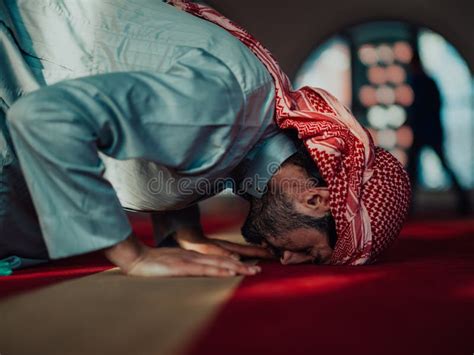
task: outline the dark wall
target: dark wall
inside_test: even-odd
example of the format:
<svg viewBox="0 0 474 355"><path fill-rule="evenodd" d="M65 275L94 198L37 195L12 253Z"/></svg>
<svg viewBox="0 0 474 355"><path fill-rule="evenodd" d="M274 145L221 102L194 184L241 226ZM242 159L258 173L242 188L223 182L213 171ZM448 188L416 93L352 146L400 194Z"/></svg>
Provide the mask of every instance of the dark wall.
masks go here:
<svg viewBox="0 0 474 355"><path fill-rule="evenodd" d="M325 1L315 0L282 1L260 0L209 0L207 2L228 17L245 27L270 49L279 61L282 67L289 76L293 77L299 67L315 46L322 43L328 37L351 25L376 20L402 20L428 27L442 35L457 48L467 61L473 73L474 69L474 0L468 0L344 0L329 0Z"/></svg>

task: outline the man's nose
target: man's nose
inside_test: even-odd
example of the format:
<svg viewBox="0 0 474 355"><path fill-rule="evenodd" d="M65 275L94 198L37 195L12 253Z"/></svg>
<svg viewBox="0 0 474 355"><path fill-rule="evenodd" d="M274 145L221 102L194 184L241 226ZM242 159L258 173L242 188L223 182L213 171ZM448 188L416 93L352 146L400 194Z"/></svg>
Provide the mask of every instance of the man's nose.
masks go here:
<svg viewBox="0 0 474 355"><path fill-rule="evenodd" d="M281 264L285 265L294 264L304 263L311 262L312 258L312 256L310 255L288 251L285 251L280 259Z"/></svg>

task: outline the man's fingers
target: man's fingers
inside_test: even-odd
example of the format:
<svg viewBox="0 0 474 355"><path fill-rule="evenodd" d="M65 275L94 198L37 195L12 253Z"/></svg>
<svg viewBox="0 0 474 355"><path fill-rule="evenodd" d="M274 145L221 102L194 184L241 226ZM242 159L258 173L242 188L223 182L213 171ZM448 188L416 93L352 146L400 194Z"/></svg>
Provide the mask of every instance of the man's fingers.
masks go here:
<svg viewBox="0 0 474 355"><path fill-rule="evenodd" d="M261 269L259 266L247 265L227 257L221 256L210 255L206 255L198 254L191 260L194 262L205 265L209 265L234 271L239 274L244 275L254 275L261 271Z"/></svg>
<svg viewBox="0 0 474 355"><path fill-rule="evenodd" d="M198 252L199 253L213 255L229 257L238 260L240 259L239 255L216 244L209 242L204 243L188 244L183 246L186 250Z"/></svg>
<svg viewBox="0 0 474 355"><path fill-rule="evenodd" d="M224 248L216 244L207 244L205 247L205 254L228 257L232 258L235 260L239 260L239 255L230 250Z"/></svg>
<svg viewBox="0 0 474 355"><path fill-rule="evenodd" d="M189 263L182 267L180 271L181 275L192 276L201 276L222 277L231 277L237 275L235 271L215 266L196 263Z"/></svg>
<svg viewBox="0 0 474 355"><path fill-rule="evenodd" d="M192 239L186 239L182 238L179 242L180 246L185 249L205 254L224 256L239 260L241 256L256 258L275 259L274 255L266 248L258 246L245 245L203 237L199 237Z"/></svg>
<svg viewBox="0 0 474 355"><path fill-rule="evenodd" d="M254 266L246 265L228 257L201 254L194 251L188 251L177 248L161 248L155 249L149 248L144 250L143 256L131 267L124 271L127 275L136 276L144 276L149 277L154 276L158 277L171 276L211 276L226 277L238 275L253 275L259 272L261 268Z"/></svg>
<svg viewBox="0 0 474 355"><path fill-rule="evenodd" d="M249 245L245 245L219 240L214 240L214 243L231 252L236 253L242 256L262 258L269 259L275 259L274 255L267 249L262 247Z"/></svg>

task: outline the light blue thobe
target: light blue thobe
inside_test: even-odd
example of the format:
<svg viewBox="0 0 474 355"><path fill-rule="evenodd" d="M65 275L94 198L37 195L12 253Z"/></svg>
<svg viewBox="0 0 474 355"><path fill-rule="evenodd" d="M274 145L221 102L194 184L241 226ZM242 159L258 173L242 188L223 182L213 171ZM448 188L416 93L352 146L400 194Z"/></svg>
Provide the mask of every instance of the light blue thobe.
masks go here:
<svg viewBox="0 0 474 355"><path fill-rule="evenodd" d="M3 76L0 85L0 94L7 109L7 123L38 217L50 258L64 257L108 247L126 238L132 231L122 207L140 210L180 210L220 191L223 187L215 181L228 177L245 158L259 156L259 147L271 147L274 139L280 140L281 149L273 153L269 161L259 162L260 166L280 163L295 151L292 144L279 134L273 121L274 89L272 80L266 69L246 47L221 28L155 0L71 1L35 1L7 0L0 5L3 36L7 45L2 56L10 60L2 63ZM180 183L185 177L188 182L185 194ZM174 181L164 191L160 183ZM207 189L197 188L202 181L207 181ZM18 100L27 91L34 91Z"/></svg>

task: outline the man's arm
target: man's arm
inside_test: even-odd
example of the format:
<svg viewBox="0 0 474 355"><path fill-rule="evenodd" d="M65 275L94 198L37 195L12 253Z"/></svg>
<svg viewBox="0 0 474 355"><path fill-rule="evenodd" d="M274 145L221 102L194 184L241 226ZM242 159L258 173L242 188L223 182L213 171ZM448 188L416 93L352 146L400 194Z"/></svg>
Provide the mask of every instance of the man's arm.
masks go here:
<svg viewBox="0 0 474 355"><path fill-rule="evenodd" d="M133 276L211 276L222 277L238 275L254 275L262 270L257 266L246 265L226 257L209 255L203 255L196 252L183 250L178 248L162 248L156 249L148 247L143 244L131 234L127 239L111 247L104 250L105 255L109 260L120 268L125 274Z"/></svg>
<svg viewBox="0 0 474 355"><path fill-rule="evenodd" d="M230 257L237 260L242 256L256 258L273 258L273 255L265 248L250 245L246 245L208 238L203 231L200 222L200 217L199 206L196 204L181 210L169 211L165 211L153 213L151 217L155 239L158 244L166 239L173 238L180 247L186 250L190 250L204 254Z"/></svg>
<svg viewBox="0 0 474 355"><path fill-rule="evenodd" d="M251 274L256 271L234 260L202 255L181 250L156 250L144 246L131 236L131 227L112 186L103 176L103 168L98 153L99 149L115 157L124 159L135 156L141 156L145 158L169 137L174 125L146 125L140 120L151 117L164 117L189 115L190 106L173 104L172 99L178 102L181 97L175 86L178 79L186 82L188 86L200 86L199 80L193 81L186 78L140 72L136 73L114 73L62 82L36 91L20 99L8 111L7 120L14 144L40 221L43 237L47 245L50 257L59 258L107 248L106 255L128 275L216 275L215 269L202 266L218 267L232 270L240 274ZM181 161L174 161L171 154L155 154L151 157L158 163L180 166ZM197 126L180 127L181 132L196 129L203 134ZM142 112L138 112L136 104L132 97L141 103ZM170 149L177 150L187 148L174 144ZM169 101L167 105L161 104L165 98ZM155 147L149 153L145 147Z"/></svg>

